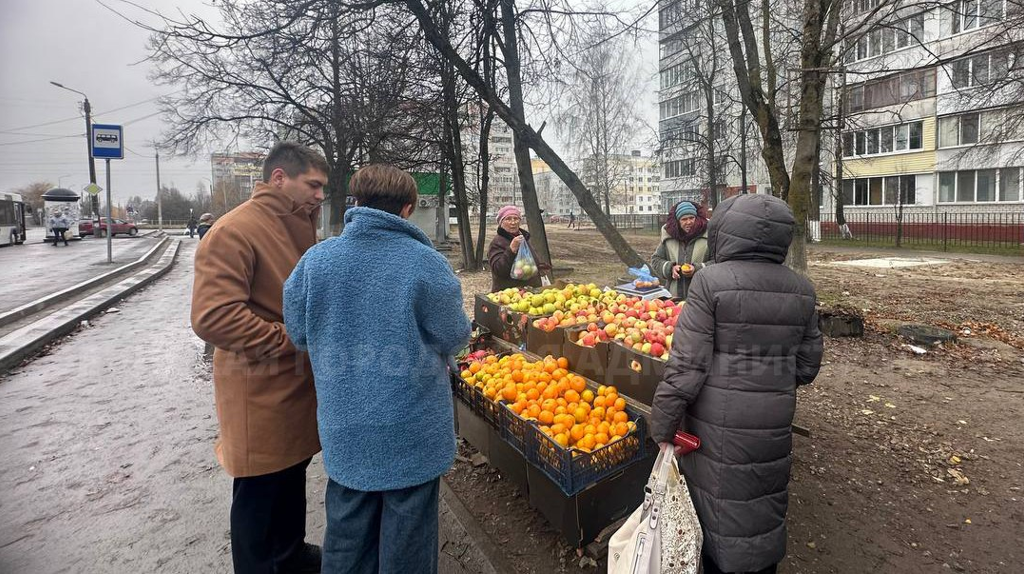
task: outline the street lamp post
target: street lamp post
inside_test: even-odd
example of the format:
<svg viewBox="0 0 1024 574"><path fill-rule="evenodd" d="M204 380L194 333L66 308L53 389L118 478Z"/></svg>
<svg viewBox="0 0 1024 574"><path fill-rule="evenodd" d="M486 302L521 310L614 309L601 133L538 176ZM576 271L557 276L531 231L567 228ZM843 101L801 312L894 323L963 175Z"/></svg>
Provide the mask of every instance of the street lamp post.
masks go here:
<svg viewBox="0 0 1024 574"><path fill-rule="evenodd" d="M85 114L87 147L89 167L90 183L96 184L96 175L95 164L92 152L91 121L91 106L87 96L85 93L68 87L54 81L50 81L51 84L62 89L82 95L84 99L83 108ZM98 197L93 194L91 204L94 222L98 220L99 215L98 202ZM97 225L95 229L100 229Z"/></svg>
<svg viewBox="0 0 1024 574"><path fill-rule="evenodd" d="M58 187L63 187L62 184L62 180L64 177L68 177L72 174L65 174L58 177Z"/></svg>

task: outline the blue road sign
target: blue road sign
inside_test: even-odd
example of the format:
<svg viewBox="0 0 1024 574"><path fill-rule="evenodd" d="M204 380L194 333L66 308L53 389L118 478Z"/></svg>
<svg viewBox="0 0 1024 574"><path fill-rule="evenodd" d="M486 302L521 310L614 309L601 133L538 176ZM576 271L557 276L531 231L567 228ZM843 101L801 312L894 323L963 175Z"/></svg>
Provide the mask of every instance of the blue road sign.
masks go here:
<svg viewBox="0 0 1024 574"><path fill-rule="evenodd" d="M91 137L92 147L92 157L106 159L123 159L124 155L123 136L122 126L118 125L97 124L93 124Z"/></svg>

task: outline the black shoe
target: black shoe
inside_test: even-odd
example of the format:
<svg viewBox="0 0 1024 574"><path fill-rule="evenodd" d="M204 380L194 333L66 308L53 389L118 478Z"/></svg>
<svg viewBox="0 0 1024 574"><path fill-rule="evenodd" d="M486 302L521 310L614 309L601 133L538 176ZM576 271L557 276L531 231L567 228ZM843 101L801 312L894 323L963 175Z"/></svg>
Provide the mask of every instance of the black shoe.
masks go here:
<svg viewBox="0 0 1024 574"><path fill-rule="evenodd" d="M320 546L312 544L306 543L302 547L284 562L280 566L279 571L283 574L317 574L321 572L321 566L322 554Z"/></svg>

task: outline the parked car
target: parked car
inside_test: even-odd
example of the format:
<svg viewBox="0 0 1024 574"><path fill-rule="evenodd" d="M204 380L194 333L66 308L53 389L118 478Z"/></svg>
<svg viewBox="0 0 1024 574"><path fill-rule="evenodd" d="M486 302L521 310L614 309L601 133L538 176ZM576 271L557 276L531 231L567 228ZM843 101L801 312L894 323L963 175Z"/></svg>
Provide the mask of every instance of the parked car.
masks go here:
<svg viewBox="0 0 1024 574"><path fill-rule="evenodd" d="M112 235L114 236L126 234L130 236L135 236L139 233L135 223L115 218L113 221L113 226ZM94 235L94 227L92 219L81 219L79 222L79 236L83 237L89 235ZM107 229L107 223L104 217L100 224L100 237L104 236Z"/></svg>

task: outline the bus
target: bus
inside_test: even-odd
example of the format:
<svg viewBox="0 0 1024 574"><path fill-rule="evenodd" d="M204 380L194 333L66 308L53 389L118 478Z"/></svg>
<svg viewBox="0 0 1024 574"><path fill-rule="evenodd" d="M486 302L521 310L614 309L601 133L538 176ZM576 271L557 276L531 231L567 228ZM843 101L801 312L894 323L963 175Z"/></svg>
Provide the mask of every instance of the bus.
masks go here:
<svg viewBox="0 0 1024 574"><path fill-rule="evenodd" d="M0 244L15 245L22 244L26 241L25 205L20 195L12 193L0 193Z"/></svg>

